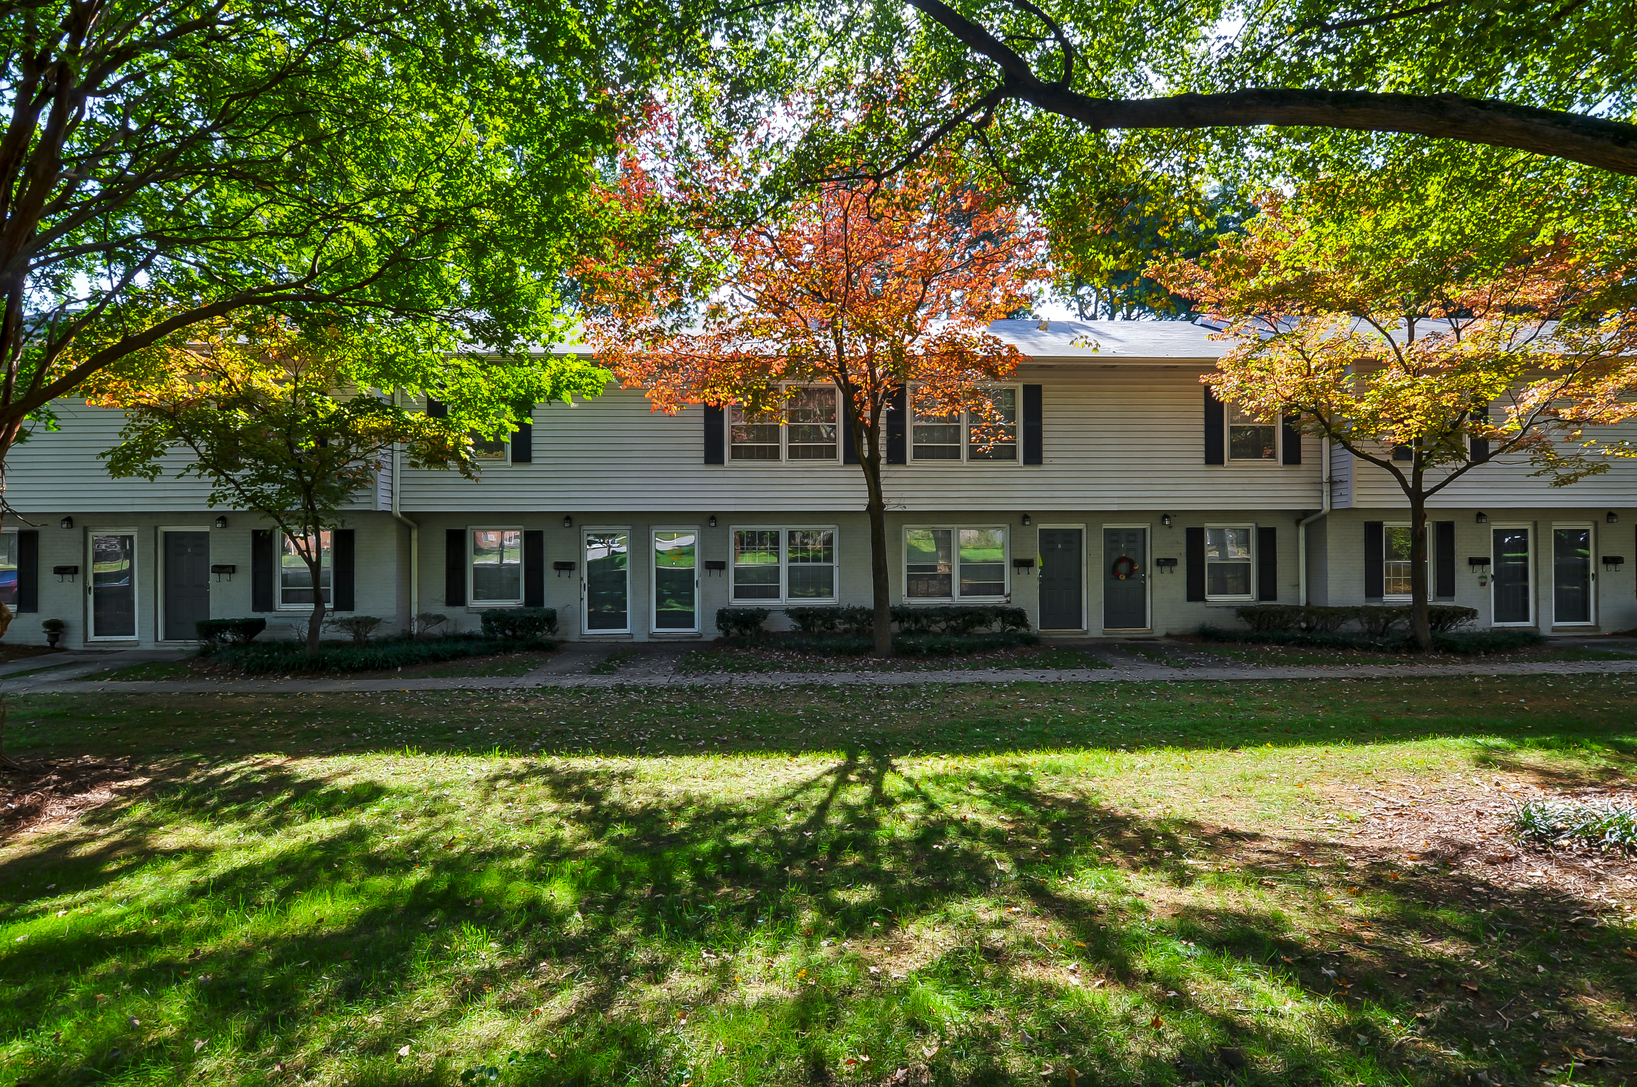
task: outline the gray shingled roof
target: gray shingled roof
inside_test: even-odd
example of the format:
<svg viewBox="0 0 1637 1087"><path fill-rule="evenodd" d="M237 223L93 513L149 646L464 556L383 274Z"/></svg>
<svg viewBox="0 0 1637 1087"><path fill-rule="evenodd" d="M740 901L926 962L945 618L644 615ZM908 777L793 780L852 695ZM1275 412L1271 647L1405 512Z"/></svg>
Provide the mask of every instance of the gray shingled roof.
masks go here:
<svg viewBox="0 0 1637 1087"><path fill-rule="evenodd" d="M1217 359L1225 354L1231 344L1210 338L1211 329L1183 321L1070 321L1029 319L996 321L989 326L999 336L1033 359L1044 360L1055 358L1072 359L1118 358L1123 359Z"/></svg>

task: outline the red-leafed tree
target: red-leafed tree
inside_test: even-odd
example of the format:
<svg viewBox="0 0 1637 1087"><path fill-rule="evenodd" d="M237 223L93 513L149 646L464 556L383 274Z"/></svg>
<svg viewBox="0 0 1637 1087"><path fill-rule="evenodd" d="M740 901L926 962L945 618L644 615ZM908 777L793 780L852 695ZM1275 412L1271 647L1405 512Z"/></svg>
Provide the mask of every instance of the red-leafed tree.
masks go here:
<svg viewBox="0 0 1637 1087"><path fill-rule="evenodd" d="M801 195L778 220L747 225L707 225L719 206L583 268L588 332L605 363L629 386L642 387L658 411L674 412L693 403L739 405L745 414L791 423L793 385L832 384L838 389L865 484L871 539L875 652L892 653L883 482L885 418L901 391L914 384L916 402L936 413L968 410L983 428L1004 426L984 387L1008 376L1022 356L988 330L989 323L1027 306L1026 281L1041 249L1038 232L996 194L934 170L904 175L884 184L830 182ZM668 197L651 175L631 166L608 200L632 221L652 222L654 204ZM679 246L709 257L709 275L683 276Z"/></svg>

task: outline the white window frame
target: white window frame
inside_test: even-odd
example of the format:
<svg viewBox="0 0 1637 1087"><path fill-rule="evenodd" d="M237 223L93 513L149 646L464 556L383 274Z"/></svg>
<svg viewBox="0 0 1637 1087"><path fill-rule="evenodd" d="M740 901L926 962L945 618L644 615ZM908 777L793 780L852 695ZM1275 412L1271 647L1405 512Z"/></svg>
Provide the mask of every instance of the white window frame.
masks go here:
<svg viewBox="0 0 1637 1087"><path fill-rule="evenodd" d="M140 594L140 574L141 530L133 527L87 528L84 540L85 563L84 572L86 591L85 606L86 642L131 642L140 640L142 621ZM105 635L93 633L95 620L94 602L91 591L94 572L94 556L93 541L96 536L130 536L132 540L131 563L132 598L135 621L132 635Z"/></svg>
<svg viewBox="0 0 1637 1087"><path fill-rule="evenodd" d="M842 463L846 442L846 416L839 386L832 384L809 382L788 382L780 385L781 392L797 389L829 389L834 396L836 411L836 453L834 458L808 458L794 459L790 458L789 422L784 412L780 410L779 431L779 457L775 459L735 459L733 455L734 445L733 439L734 411L743 410L742 405L728 405L723 412L724 460L726 464L748 466L782 464L807 465L823 465Z"/></svg>
<svg viewBox="0 0 1637 1087"><path fill-rule="evenodd" d="M732 607L808 607L840 606L840 589L841 553L839 527L833 524L815 524L785 523L781 524L738 524L729 526L728 541L728 605ZM789 596L789 546L788 535L790 531L811 532L828 532L832 533L834 560L831 566L833 573L833 594L830 600ZM734 561L734 544L737 533L746 531L777 532L779 543L779 592L777 598L740 599L737 595L737 566Z"/></svg>
<svg viewBox="0 0 1637 1087"><path fill-rule="evenodd" d="M1269 458L1234 458L1232 451L1233 445L1232 434L1236 404L1226 403L1224 409L1223 437L1224 445L1223 455L1225 465L1246 464L1279 465L1283 463L1283 454L1284 428L1282 419L1276 419L1273 424L1273 456ZM1235 525L1222 527L1240 527ZM1264 424L1248 424L1260 426Z"/></svg>
<svg viewBox="0 0 1637 1087"><path fill-rule="evenodd" d="M1226 603L1238 605L1257 602L1258 593L1257 574L1259 562L1257 551L1259 531L1255 522L1212 522L1205 525L1205 546L1204 571L1206 603ZM1215 595L1211 593L1209 533L1213 529L1248 529L1250 550L1248 592L1243 595Z"/></svg>
<svg viewBox="0 0 1637 1087"><path fill-rule="evenodd" d="M1011 602L1011 533L1009 524L975 522L971 523L918 523L905 525L901 533L899 554L902 585L900 596L905 604L974 604ZM951 596L943 597L909 596L908 591L908 571L907 534L917 530L945 530L951 532ZM1004 592L998 596L963 596L959 594L960 578L960 554L959 533L963 530L998 530L1002 533L1004 543L1002 566Z"/></svg>
<svg viewBox="0 0 1637 1087"><path fill-rule="evenodd" d="M467 588L467 605L470 610L486 610L490 608L521 607L526 593L524 566L524 550L526 546L523 526L518 524L480 524L467 526L466 546L467 550L466 572ZM519 536L519 559L518 596L511 600L478 600L475 595L475 579L476 555L475 534L480 531L517 532Z"/></svg>
<svg viewBox="0 0 1637 1087"><path fill-rule="evenodd" d="M279 612L310 613L313 606L312 602L298 603L286 603L284 598L283 565L282 561L290 536L278 528L273 530L277 533L279 545L275 552L275 610ZM329 560L328 567L331 573L331 581L329 589L329 598L323 602L327 612L333 610L334 585L334 530L321 530L321 535L325 532L332 534L330 546L327 550L321 550L321 567L323 567L325 558Z"/></svg>
<svg viewBox="0 0 1637 1087"><path fill-rule="evenodd" d="M1592 629L1598 625L1597 547L1597 524L1591 521L1554 522L1548 527L1552 535L1552 552L1551 559L1553 575L1551 585L1552 626ZM1585 529L1589 531L1588 555L1589 582L1588 619L1583 621L1563 621L1558 619L1556 613L1556 533L1557 529Z"/></svg>
<svg viewBox="0 0 1637 1087"><path fill-rule="evenodd" d="M476 442L491 441L474 435L473 440L474 444L473 459L482 467L511 467L512 444L508 439L495 439L502 448L502 454L497 457L486 457L479 455L476 451Z"/></svg>
<svg viewBox="0 0 1637 1087"><path fill-rule="evenodd" d="M1014 447L1018 455L1010 460L972 457L971 427L970 413L964 407L959 414L960 444L961 456L957 459L928 458L922 459L915 456L914 428L916 424L914 405L916 386L910 386L905 397L906 414L905 427L906 463L924 465L960 465L971 464L1004 468L1023 465L1023 383L1000 382L980 385L980 389L986 393L997 390L1010 389L1014 391L1016 410Z"/></svg>
<svg viewBox="0 0 1637 1087"><path fill-rule="evenodd" d="M1409 522L1384 522L1382 525L1383 603L1399 605L1411 603L1412 593L1394 594L1386 592L1387 575L1386 566L1389 561L1385 544L1387 530L1395 528L1411 529ZM1434 577L1434 542L1429 531L1426 560L1427 564L1427 583L1429 591L1428 600L1433 601ZM1429 520L1428 525L1430 529L1433 522ZM1408 563L1412 560L1402 560Z"/></svg>
<svg viewBox="0 0 1637 1087"><path fill-rule="evenodd" d="M651 633L657 637L700 634L702 627L701 575L703 540L703 533L700 525L651 525L648 531L648 542L650 622L649 627ZM671 627L661 628L658 624L658 594L657 535L661 533L692 533L694 540L693 589L694 593L693 626L686 628Z"/></svg>
<svg viewBox="0 0 1637 1087"><path fill-rule="evenodd" d="M21 571L16 566L16 550L18 546L18 529L7 529L0 532L0 541L9 540L14 567L18 575L18 580L14 584L15 594L18 599L8 606L15 613L20 602L20 577Z"/></svg>

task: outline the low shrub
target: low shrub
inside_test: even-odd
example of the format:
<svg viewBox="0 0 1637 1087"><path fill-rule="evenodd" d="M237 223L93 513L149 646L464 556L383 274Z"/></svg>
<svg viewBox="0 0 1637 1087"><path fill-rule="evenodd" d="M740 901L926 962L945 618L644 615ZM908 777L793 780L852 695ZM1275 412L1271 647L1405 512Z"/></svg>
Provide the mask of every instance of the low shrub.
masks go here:
<svg viewBox="0 0 1637 1087"><path fill-rule="evenodd" d="M764 632L764 625L771 614L769 610L764 608L723 607L717 611L715 619L717 630L731 638L749 638L758 636Z"/></svg>
<svg viewBox="0 0 1637 1087"><path fill-rule="evenodd" d="M441 613L426 611L417 614L413 620L411 630L412 634L417 637L425 637L432 633L435 629L448 621L448 616Z"/></svg>
<svg viewBox="0 0 1637 1087"><path fill-rule="evenodd" d="M248 644L267 628L267 619L260 617L203 619L196 623L196 635L201 644L201 649L206 652L237 645Z"/></svg>
<svg viewBox="0 0 1637 1087"><path fill-rule="evenodd" d="M1028 615L1023 608L999 605L946 605L924 606L898 605L891 608L892 619L902 634L939 634L953 636L967 636L981 630L995 629L1002 633L1029 631Z"/></svg>
<svg viewBox="0 0 1637 1087"><path fill-rule="evenodd" d="M1532 630L1502 630L1469 631L1452 633L1438 632L1433 633L1433 645L1442 651L1466 655L1508 651L1540 645L1545 641L1544 635Z"/></svg>
<svg viewBox="0 0 1637 1087"><path fill-rule="evenodd" d="M1355 618L1365 636L1374 639L1384 639L1396 629L1408 629L1412 610L1408 607L1394 606L1365 606L1355 609Z"/></svg>
<svg viewBox="0 0 1637 1087"><path fill-rule="evenodd" d="M989 652L1038 644L1039 636L1031 632L991 632L957 636L938 634L896 634L893 639L894 652L907 656L955 656L965 654ZM721 639L721 645L778 650L776 651L819 656L867 656L874 650L873 639L867 635L847 634L805 634L797 632L770 636L738 636Z"/></svg>
<svg viewBox="0 0 1637 1087"><path fill-rule="evenodd" d="M392 669L492 654L514 652L530 647L528 643L471 635L453 635L438 638L418 639L403 637L385 638L366 644L329 643L322 645L318 653L309 656L300 642L248 642L220 648L208 653L215 666L248 675L291 673L341 673Z"/></svg>
<svg viewBox="0 0 1637 1087"><path fill-rule="evenodd" d="M485 636L510 642L532 642L540 640L557 631L557 619L556 610L551 608L498 608L483 611L480 615L481 630Z"/></svg>
<svg viewBox="0 0 1637 1087"><path fill-rule="evenodd" d="M1235 616L1248 625L1253 632L1297 631L1307 629L1308 613L1317 609L1297 605L1259 604L1235 608Z"/></svg>
<svg viewBox="0 0 1637 1087"><path fill-rule="evenodd" d="M1431 604L1429 608L1429 624L1433 632L1438 633L1454 632L1476 621L1478 613L1474 608L1443 604Z"/></svg>
<svg viewBox="0 0 1637 1087"><path fill-rule="evenodd" d="M1411 627L1412 609L1407 606L1327 606L1283 604L1257 604L1236 608L1234 614L1255 633L1287 632L1320 633L1336 633L1351 623L1356 623L1366 636L1379 639L1398 631L1407 632ZM1452 632L1472 623L1477 617L1476 609L1446 604L1429 604L1429 624L1433 632Z"/></svg>
<svg viewBox="0 0 1637 1087"><path fill-rule="evenodd" d="M354 644L367 644L371 636L383 623L381 617L350 615L348 616L333 616L327 620L328 625L349 634Z"/></svg>
<svg viewBox="0 0 1637 1087"><path fill-rule="evenodd" d="M1637 805L1606 801L1532 800L1521 803L1510 816L1508 824L1517 838L1555 846L1587 846L1605 851L1637 852Z"/></svg>

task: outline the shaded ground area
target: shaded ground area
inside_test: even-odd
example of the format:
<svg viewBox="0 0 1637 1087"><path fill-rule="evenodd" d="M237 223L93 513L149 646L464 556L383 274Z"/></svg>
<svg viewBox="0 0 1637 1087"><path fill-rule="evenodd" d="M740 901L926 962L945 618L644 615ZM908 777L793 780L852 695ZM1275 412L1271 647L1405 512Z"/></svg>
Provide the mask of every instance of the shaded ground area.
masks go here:
<svg viewBox="0 0 1637 1087"><path fill-rule="evenodd" d="M1068 1083L1308 1084L1626 1082L1636 1070L1633 864L1621 858L1522 851L1499 832L1512 795L1629 792L1636 739L1629 676L1551 679L1134 685L460 692L11 698L11 748L38 776L5 779L7 840L0 848L0 1064L12 1083L691 1084Z"/></svg>

